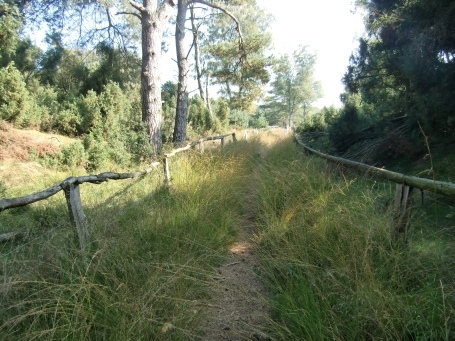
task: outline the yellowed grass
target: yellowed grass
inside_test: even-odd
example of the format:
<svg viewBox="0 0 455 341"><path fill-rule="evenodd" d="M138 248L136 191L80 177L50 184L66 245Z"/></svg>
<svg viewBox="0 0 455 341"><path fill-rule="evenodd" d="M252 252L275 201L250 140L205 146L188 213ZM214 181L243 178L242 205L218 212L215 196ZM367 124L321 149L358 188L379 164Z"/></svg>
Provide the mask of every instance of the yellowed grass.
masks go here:
<svg viewBox="0 0 455 341"><path fill-rule="evenodd" d="M7 160L27 160L32 152L33 153L41 157L48 154L53 155L60 151L61 147L77 140L75 139L60 135L44 133L34 130L21 130L13 128L12 126L4 121L0 121L0 161Z"/></svg>

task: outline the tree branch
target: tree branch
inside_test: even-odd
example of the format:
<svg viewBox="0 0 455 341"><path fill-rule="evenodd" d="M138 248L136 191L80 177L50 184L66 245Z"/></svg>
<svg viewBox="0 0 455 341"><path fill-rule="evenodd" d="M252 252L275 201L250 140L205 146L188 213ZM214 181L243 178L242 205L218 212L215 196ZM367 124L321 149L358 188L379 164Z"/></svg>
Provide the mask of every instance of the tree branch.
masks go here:
<svg viewBox="0 0 455 341"><path fill-rule="evenodd" d="M224 8L214 4L208 2L204 0L189 0L188 5L190 4L197 3L205 5L212 8L217 9L221 11L230 17L236 24L236 28L235 28L239 35L239 50L242 52L240 58L241 61L246 60L247 55L245 47L244 40L241 30L240 24L238 20L231 12Z"/></svg>
<svg viewBox="0 0 455 341"><path fill-rule="evenodd" d="M129 0L130 5L134 8L138 10L138 11L142 13L147 11L146 8L140 5L136 2L132 0Z"/></svg>
<svg viewBox="0 0 455 341"><path fill-rule="evenodd" d="M138 20L142 20L142 19L141 15L137 14L138 13L128 12L117 12L116 15L132 15L138 18L140 19Z"/></svg>

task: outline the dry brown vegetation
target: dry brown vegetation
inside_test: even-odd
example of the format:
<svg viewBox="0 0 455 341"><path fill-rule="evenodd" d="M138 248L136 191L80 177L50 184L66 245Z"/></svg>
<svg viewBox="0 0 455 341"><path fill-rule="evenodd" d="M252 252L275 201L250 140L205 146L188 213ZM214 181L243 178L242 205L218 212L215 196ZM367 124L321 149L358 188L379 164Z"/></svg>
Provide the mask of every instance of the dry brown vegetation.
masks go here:
<svg viewBox="0 0 455 341"><path fill-rule="evenodd" d="M33 154L39 157L42 157L46 155L54 155L59 152L62 145L68 144L75 140L60 135L43 133L33 130L21 130L13 128L13 126L4 121L0 121L0 160L19 160L23 161L29 159L30 155Z"/></svg>

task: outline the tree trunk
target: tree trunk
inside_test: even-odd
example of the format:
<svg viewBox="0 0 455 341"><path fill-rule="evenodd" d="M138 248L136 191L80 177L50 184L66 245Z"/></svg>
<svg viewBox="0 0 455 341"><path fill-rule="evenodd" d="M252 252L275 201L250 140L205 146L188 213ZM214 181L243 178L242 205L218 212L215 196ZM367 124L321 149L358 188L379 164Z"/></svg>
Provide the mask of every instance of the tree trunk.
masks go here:
<svg viewBox="0 0 455 341"><path fill-rule="evenodd" d="M141 84L142 106L142 121L146 123L148 133L151 145L155 154L160 154L162 150L162 134L161 130L162 118L161 87L161 46L163 33L170 16L172 8L175 6L172 0L165 0L158 9L157 6L157 0L143 0L143 7L132 1L129 2L133 7L139 10L141 14L142 34L142 61Z"/></svg>
<svg viewBox="0 0 455 341"><path fill-rule="evenodd" d="M188 90L187 88L189 67L187 55L185 53L185 27L186 15L188 7L188 4L186 0L180 0L178 4L178 11L177 15L175 37L176 43L177 61L179 73L178 80L178 84L177 105L175 121L173 137L173 141L176 146L179 146L184 144L186 137L186 132L188 108Z"/></svg>
<svg viewBox="0 0 455 341"><path fill-rule="evenodd" d="M213 117L213 113L209 96L209 91L208 87L209 83L209 76L207 73L206 78L206 84L205 82L206 90L206 95L207 107L209 111L211 117Z"/></svg>
<svg viewBox="0 0 455 341"><path fill-rule="evenodd" d="M239 23L236 17L232 15L229 11L215 4L202 0L178 0L178 11L177 15L175 36L176 42L177 61L179 72L179 76L177 100L177 105L175 121L173 137L173 141L176 146L182 145L185 141L186 137L186 133L188 109L188 88L187 90L189 69L188 60L188 56L185 52L185 25L188 6L194 3L198 3L204 5L220 10L233 19L236 24L236 29L239 35L239 47L242 52L241 56L241 60L246 59L246 53L244 47L244 42Z"/></svg>
<svg viewBox="0 0 455 341"><path fill-rule="evenodd" d="M200 64L199 38L199 27L195 24L194 17L194 10L193 5L190 6L191 18L192 29L193 37L193 44L195 51L195 63L196 73L198 85L200 96L207 108L207 99L205 96L203 87L202 82L202 74Z"/></svg>

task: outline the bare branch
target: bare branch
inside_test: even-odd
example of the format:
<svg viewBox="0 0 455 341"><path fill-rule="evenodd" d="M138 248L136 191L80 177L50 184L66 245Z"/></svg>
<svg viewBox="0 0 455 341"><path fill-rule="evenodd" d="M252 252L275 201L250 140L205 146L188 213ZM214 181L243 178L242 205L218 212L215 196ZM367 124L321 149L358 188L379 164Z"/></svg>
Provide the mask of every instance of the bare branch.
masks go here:
<svg viewBox="0 0 455 341"><path fill-rule="evenodd" d="M137 14L138 13L128 12L117 12L116 15L132 15L138 18L140 19L138 20L142 20L142 19L141 15Z"/></svg>
<svg viewBox="0 0 455 341"><path fill-rule="evenodd" d="M142 13L147 11L146 8L140 5L136 2L132 0L129 0L130 5L134 8L138 10L138 11Z"/></svg>
<svg viewBox="0 0 455 341"><path fill-rule="evenodd" d="M204 0L191 0L188 2L188 6L190 4L197 3L205 5L212 8L217 9L221 11L230 17L236 24L236 28L235 28L239 35L239 50L242 51L240 58L241 61L246 60L247 55L245 47L244 40L241 30L240 24L238 20L231 12L224 8L214 4L208 2Z"/></svg>

